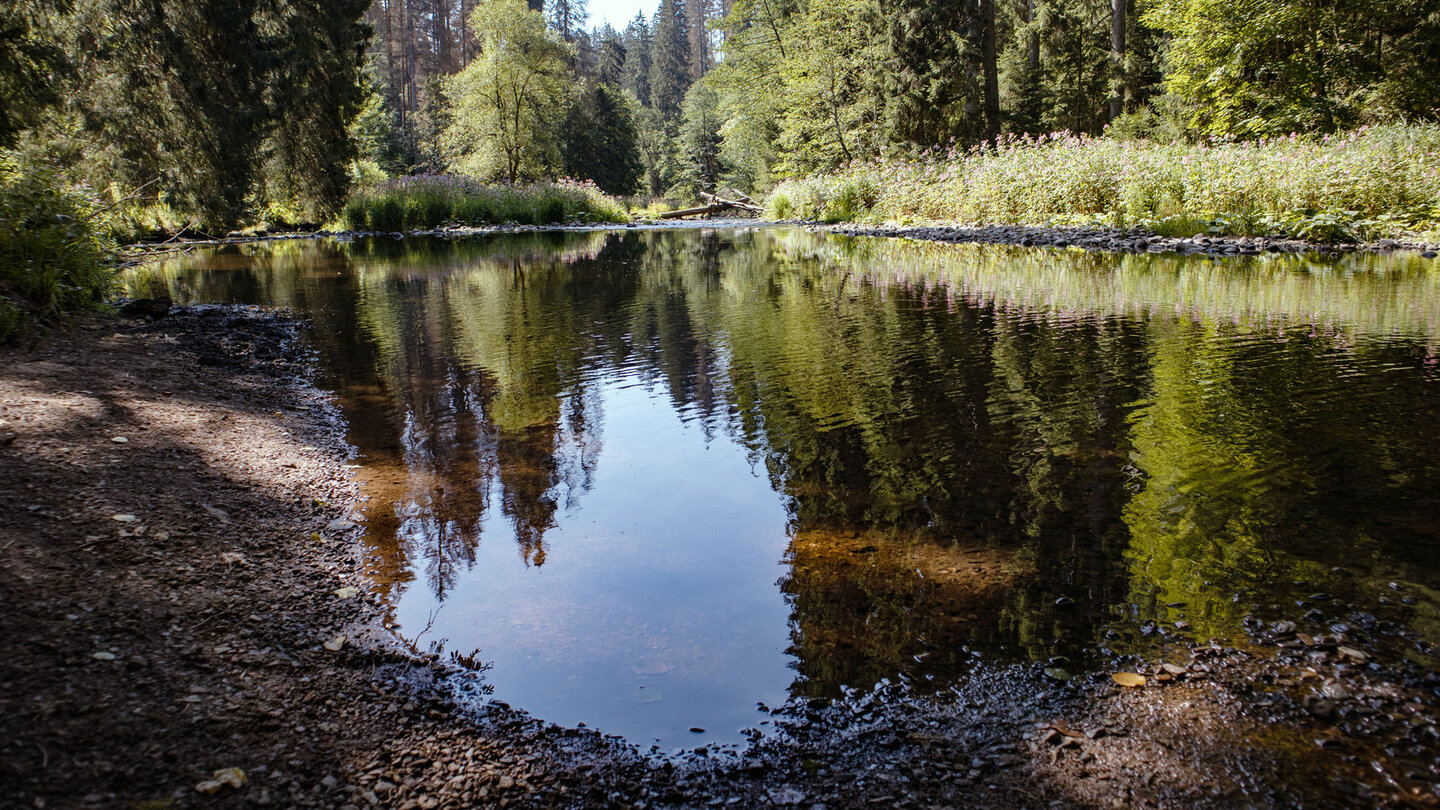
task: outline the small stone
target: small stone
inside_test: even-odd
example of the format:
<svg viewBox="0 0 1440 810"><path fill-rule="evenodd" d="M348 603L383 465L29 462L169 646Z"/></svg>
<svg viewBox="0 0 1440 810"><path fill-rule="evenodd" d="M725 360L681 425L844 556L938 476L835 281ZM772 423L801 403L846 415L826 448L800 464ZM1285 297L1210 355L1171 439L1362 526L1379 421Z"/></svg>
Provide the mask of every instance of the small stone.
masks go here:
<svg viewBox="0 0 1440 810"><path fill-rule="evenodd" d="M137 518L134 514L116 514L112 515L112 519L118 522L129 523L136 522Z"/></svg>
<svg viewBox="0 0 1440 810"><path fill-rule="evenodd" d="M93 659L101 661L112 661L116 659L116 655L107 651L99 651L92 654Z"/></svg>
<svg viewBox="0 0 1440 810"><path fill-rule="evenodd" d="M123 444L128 443L129 439L125 437L121 436L111 437L111 443Z"/></svg>
<svg viewBox="0 0 1440 810"><path fill-rule="evenodd" d="M1359 664L1364 664L1369 660L1369 656L1365 653L1352 647L1340 646L1336 649L1336 653Z"/></svg>
<svg viewBox="0 0 1440 810"><path fill-rule="evenodd" d="M332 652L338 652L343 648L346 642L346 636L342 634L336 636L323 644L324 648Z"/></svg>
<svg viewBox="0 0 1440 810"><path fill-rule="evenodd" d="M1277 636L1286 636L1293 635L1296 630L1296 623L1289 621L1282 621L1277 623L1272 627L1273 633Z"/></svg>

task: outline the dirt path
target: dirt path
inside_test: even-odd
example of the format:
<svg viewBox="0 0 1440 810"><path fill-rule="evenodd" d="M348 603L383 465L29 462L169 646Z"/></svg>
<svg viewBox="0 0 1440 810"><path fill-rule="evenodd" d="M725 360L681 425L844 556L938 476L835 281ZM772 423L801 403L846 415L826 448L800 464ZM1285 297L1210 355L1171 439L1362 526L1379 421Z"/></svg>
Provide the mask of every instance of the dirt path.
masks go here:
<svg viewBox="0 0 1440 810"><path fill-rule="evenodd" d="M1284 632L1259 653L1207 647L1175 648L1176 675L1141 689L1119 690L1102 677L1057 681L1037 667L984 668L939 700L918 698L903 683L845 700L791 704L774 712L780 732L741 752L698 752L674 759L650 759L591 730L558 728L473 697L475 674L404 650L383 627L386 608L361 575L364 547L350 518L360 493L348 477L343 427L332 403L310 385L293 323L266 313L233 308L197 309L148 325L96 316L46 335L35 347L0 351L0 794L3 807L571 807L1006 807L1073 806L1434 805L1440 746L1433 672L1367 668L1321 636L1301 645ZM1160 674L1158 662L1134 661L1134 669Z"/></svg>

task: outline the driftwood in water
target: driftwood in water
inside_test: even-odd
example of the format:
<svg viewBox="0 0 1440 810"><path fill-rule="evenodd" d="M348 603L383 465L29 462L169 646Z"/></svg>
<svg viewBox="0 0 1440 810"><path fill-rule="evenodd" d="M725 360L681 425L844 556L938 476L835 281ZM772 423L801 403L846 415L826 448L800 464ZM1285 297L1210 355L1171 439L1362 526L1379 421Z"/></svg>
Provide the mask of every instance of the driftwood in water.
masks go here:
<svg viewBox="0 0 1440 810"><path fill-rule="evenodd" d="M744 195L738 195L743 200L733 200L720 197L716 195L701 192L701 198L707 201L706 205L698 207L666 212L659 214L660 219L673 219L685 217L718 213L732 209L738 209L754 213L762 213L763 209L754 203L754 201Z"/></svg>

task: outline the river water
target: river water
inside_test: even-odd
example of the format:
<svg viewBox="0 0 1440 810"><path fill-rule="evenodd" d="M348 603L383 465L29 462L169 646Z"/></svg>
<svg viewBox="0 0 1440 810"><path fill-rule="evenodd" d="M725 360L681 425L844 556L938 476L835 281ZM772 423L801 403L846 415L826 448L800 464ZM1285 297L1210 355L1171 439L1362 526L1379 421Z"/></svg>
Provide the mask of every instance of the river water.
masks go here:
<svg viewBox="0 0 1440 810"><path fill-rule="evenodd" d="M206 249L129 273L132 294L168 293L178 301L279 304L307 315L325 386L336 391L359 455L370 575L389 606L397 632L418 647L489 664L482 678L495 697L552 722L587 726L661 748L735 742L766 721L762 707L898 678L944 686L981 661L1037 661L1063 676L1176 637L1242 639L1244 618L1297 618L1312 606L1346 607L1366 621L1403 623L1440 644L1440 265L1412 254L1209 259L846 238L778 228L547 232L448 239L272 242Z"/></svg>

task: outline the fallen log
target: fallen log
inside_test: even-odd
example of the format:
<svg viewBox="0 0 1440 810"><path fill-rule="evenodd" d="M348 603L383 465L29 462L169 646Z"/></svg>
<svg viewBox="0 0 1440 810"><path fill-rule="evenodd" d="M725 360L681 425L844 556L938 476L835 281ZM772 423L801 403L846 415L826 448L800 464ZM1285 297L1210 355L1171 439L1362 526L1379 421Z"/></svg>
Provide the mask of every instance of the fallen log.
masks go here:
<svg viewBox="0 0 1440 810"><path fill-rule="evenodd" d="M739 201L723 198L717 195L701 192L700 197L711 204L725 205L757 213L762 213L763 209L747 198Z"/></svg>
<svg viewBox="0 0 1440 810"><path fill-rule="evenodd" d="M740 201L723 198L713 194L701 192L700 196L707 204L703 206L661 213L658 218L665 219L673 219L691 216L706 215L733 209L737 209L753 213L763 213L763 209L747 197L744 201Z"/></svg>
<svg viewBox="0 0 1440 810"><path fill-rule="evenodd" d="M694 208L675 210L676 211L663 212L658 215L660 219L673 219L692 216L715 213L728 210L734 206L723 204L710 204L708 205Z"/></svg>

